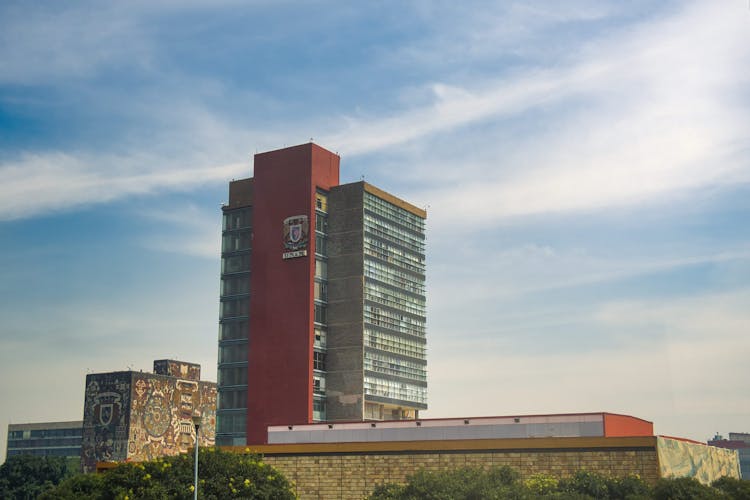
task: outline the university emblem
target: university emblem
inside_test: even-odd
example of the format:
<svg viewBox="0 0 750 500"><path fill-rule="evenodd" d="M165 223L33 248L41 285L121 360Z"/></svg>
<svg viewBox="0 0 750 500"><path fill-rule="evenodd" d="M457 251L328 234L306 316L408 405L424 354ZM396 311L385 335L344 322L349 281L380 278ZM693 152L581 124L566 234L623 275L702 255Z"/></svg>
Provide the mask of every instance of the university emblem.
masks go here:
<svg viewBox="0 0 750 500"><path fill-rule="evenodd" d="M110 425L114 419L115 423L119 418L121 403L121 395L113 392L102 392L104 393L97 394L94 399L94 413L99 425L106 426Z"/></svg>
<svg viewBox="0 0 750 500"><path fill-rule="evenodd" d="M284 236L284 248L289 251L298 251L306 248L308 240L309 224L307 215L297 215L285 219L283 232Z"/></svg>

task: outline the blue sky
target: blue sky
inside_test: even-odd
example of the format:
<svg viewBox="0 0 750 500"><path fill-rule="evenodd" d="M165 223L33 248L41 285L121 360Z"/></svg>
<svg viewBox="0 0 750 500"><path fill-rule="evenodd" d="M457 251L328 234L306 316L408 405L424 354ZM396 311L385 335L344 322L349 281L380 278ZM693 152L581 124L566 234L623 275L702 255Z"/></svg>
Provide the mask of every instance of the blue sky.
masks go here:
<svg viewBox="0 0 750 500"><path fill-rule="evenodd" d="M654 421L658 433L704 440L716 432L749 431L750 261L750 8L745 0L706 1L433 2L191 2L2 2L0 11L0 457L8 422L81 419L86 372L151 368L151 360L172 357L202 363L205 378L216 379L220 211L229 180L252 175L252 154L313 140L342 156L342 181L365 180L428 209L429 408L426 417L603 411L626 413Z"/></svg>

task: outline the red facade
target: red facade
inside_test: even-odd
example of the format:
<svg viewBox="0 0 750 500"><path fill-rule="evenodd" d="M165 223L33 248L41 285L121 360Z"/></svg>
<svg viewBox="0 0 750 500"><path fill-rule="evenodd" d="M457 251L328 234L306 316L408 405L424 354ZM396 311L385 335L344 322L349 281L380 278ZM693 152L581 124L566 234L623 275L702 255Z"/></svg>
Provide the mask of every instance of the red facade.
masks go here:
<svg viewBox="0 0 750 500"><path fill-rule="evenodd" d="M312 423L313 325L313 290L315 259L315 194L317 189L328 190L339 183L339 156L310 143L255 155L251 290L250 320L249 324L247 438L248 444L261 444L267 441L266 426L291 422ZM306 256L284 259L283 223L286 218L306 214L309 222L309 236Z"/></svg>

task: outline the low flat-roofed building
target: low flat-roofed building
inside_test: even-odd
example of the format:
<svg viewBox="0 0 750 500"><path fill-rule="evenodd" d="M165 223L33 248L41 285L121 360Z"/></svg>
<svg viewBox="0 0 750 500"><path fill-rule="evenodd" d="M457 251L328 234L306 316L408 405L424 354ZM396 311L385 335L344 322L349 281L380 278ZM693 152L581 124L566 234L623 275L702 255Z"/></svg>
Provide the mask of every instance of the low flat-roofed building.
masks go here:
<svg viewBox="0 0 750 500"><path fill-rule="evenodd" d="M79 460L80 456L82 440L82 421L62 421L60 422L48 422L13 424L8 424L7 449L6 457L21 455L46 456L55 456Z"/></svg>
<svg viewBox="0 0 750 500"><path fill-rule="evenodd" d="M288 443L365 442L443 440L554 437L596 437L653 436L653 423L637 417L601 412L594 413L484 417L428 419L408 421L378 421L272 426L268 426L268 443Z"/></svg>

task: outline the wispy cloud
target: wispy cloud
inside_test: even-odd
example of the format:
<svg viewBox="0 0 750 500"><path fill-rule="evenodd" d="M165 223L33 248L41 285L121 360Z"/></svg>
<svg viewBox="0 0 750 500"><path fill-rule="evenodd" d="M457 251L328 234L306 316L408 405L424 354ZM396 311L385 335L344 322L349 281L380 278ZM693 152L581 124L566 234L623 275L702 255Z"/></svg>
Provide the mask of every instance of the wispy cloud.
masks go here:
<svg viewBox="0 0 750 500"><path fill-rule="evenodd" d="M398 170L394 176L429 177L432 172L452 172L454 182L438 188L429 186L414 195L429 204L438 223L464 224L468 217L481 224L504 217L533 213L593 209L615 205L626 205L708 185L750 181L750 166L746 153L750 147L746 132L750 124L748 107L740 93L750 80L750 35L742 5L695 2L673 17L649 22L582 49L580 57L554 69L522 70L494 81L474 82L462 86L432 85L433 103L385 118L349 118L348 126L326 139L347 154L358 155L424 142L409 171ZM511 133L513 120L536 121L533 135L518 138ZM478 144L483 151L479 162L474 151L444 144ZM477 134L485 141L476 140L465 136ZM447 152L449 160L437 156ZM429 154L433 146L438 154Z"/></svg>
<svg viewBox="0 0 750 500"><path fill-rule="evenodd" d="M157 222L159 229L141 240L146 248L162 252L180 254L207 258L215 261L221 250L221 223L217 208L217 213L208 213L193 204L183 204L177 206L173 205L161 210L153 210L138 213L141 217L151 222Z"/></svg>
<svg viewBox="0 0 750 500"><path fill-rule="evenodd" d="M166 168L154 168L154 163L163 159L145 156L137 157L90 156L86 155L71 156L63 153L29 154L0 168L0 221L28 217L47 212L66 209L75 206L112 201L126 196L152 193L161 189L184 190L210 182L224 182L228 179L246 177L250 168L244 164L212 165L201 167L182 167L171 165Z"/></svg>

